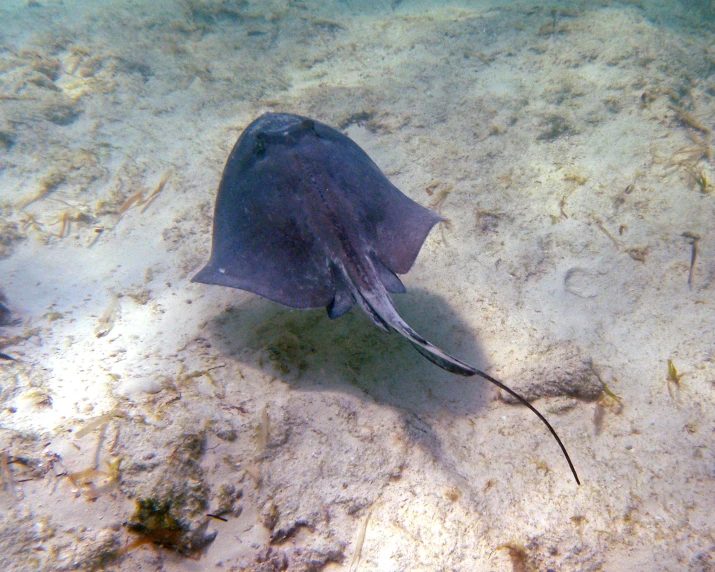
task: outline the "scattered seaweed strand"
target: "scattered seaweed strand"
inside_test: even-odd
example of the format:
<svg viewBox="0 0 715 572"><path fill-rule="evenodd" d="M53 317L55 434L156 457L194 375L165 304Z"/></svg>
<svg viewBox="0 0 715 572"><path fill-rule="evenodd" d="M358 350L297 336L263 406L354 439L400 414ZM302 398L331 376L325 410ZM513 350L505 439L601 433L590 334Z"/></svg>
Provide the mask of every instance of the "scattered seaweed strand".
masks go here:
<svg viewBox="0 0 715 572"><path fill-rule="evenodd" d="M684 374L679 374L675 365L672 359L668 359L668 366L667 385L668 391L672 398L676 398L673 394L672 388L673 384L679 392L681 386L680 384L681 380L684 376Z"/></svg>
<svg viewBox="0 0 715 572"><path fill-rule="evenodd" d="M4 451L0 453L0 473L5 489L15 501L17 497L15 490L14 479L10 468L9 455Z"/></svg>
<svg viewBox="0 0 715 572"><path fill-rule="evenodd" d="M152 203L158 196L163 190L172 173L171 169L169 169L164 172L157 186L153 192L147 197L139 213L144 213Z"/></svg>
<svg viewBox="0 0 715 572"><path fill-rule="evenodd" d="M601 231L611 240L618 250L620 250L620 246L612 234L608 231L603 222L599 217L593 215L593 218L596 223Z"/></svg>
<svg viewBox="0 0 715 572"><path fill-rule="evenodd" d="M687 281L689 289L692 289L692 284L694 276L694 271L698 253L698 244L701 236L691 232L686 232L681 235L688 241L691 246L691 258L689 272Z"/></svg>
<svg viewBox="0 0 715 572"><path fill-rule="evenodd" d="M79 430L75 433L75 437L79 439L92 432L99 427L107 424L113 417L122 417L125 415L116 408L105 414L95 417L88 422Z"/></svg>
<svg viewBox="0 0 715 572"><path fill-rule="evenodd" d="M144 202L144 189L140 189L128 197L120 207L119 210L120 218L131 208L141 206Z"/></svg>
<svg viewBox="0 0 715 572"><path fill-rule="evenodd" d="M692 114L677 106L669 103L668 107L675 112L678 120L689 127L706 134L710 134L711 130Z"/></svg>
<svg viewBox="0 0 715 572"><path fill-rule="evenodd" d="M63 173L55 172L46 176L40 181L40 185L37 191L32 195L20 201L16 206L18 210L23 210L32 203L39 201L45 198L57 189L57 187L65 181L65 176Z"/></svg>
<svg viewBox="0 0 715 572"><path fill-rule="evenodd" d="M354 554L349 568L349 572L355 572L359 564L362 550L370 517L371 517L372 509L370 509L364 519L361 525L357 540Z"/></svg>

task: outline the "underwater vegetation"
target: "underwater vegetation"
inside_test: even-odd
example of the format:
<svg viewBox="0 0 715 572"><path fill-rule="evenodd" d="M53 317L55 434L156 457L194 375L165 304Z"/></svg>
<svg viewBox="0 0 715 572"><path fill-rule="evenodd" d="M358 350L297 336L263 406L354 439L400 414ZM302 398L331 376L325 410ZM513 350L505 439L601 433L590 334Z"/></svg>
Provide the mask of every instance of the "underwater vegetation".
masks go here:
<svg viewBox="0 0 715 572"><path fill-rule="evenodd" d="M196 530L192 530L188 524L177 517L176 511L172 509L172 501L153 498L143 498L136 501L136 509L129 522L125 523L127 530L140 537L122 551L126 552L144 544L153 544L176 551L185 556L195 556L215 538L216 533L205 534L207 522Z"/></svg>

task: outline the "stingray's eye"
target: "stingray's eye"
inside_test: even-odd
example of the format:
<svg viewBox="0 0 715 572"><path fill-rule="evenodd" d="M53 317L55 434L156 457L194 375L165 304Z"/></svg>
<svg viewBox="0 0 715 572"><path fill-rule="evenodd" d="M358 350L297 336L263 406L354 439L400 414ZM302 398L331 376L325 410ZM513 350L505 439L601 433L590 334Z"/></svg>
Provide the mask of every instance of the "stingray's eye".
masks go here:
<svg viewBox="0 0 715 572"><path fill-rule="evenodd" d="M260 156L264 155L266 146L265 141L265 136L262 132L256 135L254 145L254 154L260 157Z"/></svg>

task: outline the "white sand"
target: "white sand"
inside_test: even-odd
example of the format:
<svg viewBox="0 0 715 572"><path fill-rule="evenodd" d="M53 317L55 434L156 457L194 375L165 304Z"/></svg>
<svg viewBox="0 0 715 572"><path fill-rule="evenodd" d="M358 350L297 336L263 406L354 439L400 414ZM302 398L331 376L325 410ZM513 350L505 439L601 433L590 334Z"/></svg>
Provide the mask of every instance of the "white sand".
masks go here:
<svg viewBox="0 0 715 572"><path fill-rule="evenodd" d="M429 2L187 0L183 2L4 2L0 6L0 282L13 313L11 323L0 328L0 350L18 359L0 362L0 473L0 561L2 570L328 570L349 569L368 518L356 570L714 570L715 294L715 142L715 35L693 2L465 2L448 9ZM435 229L405 282L409 291L396 302L407 321L435 344L522 390L550 419L567 446L584 483L577 488L553 439L527 409L504 402L486 382L449 375L418 356L400 336L381 333L358 311L331 323L324 311L294 312L246 293L188 282L208 257L213 202L226 155L244 126L266 110L302 113L345 130L410 198L438 209L450 222ZM172 538L188 552L216 533L199 558L148 545L118 553L141 536L127 530L139 498L173 502L169 513L181 530ZM147 199L167 173L167 183L148 208L130 202ZM688 279L694 236L699 250L690 287ZM668 382L668 359L684 377Z"/></svg>

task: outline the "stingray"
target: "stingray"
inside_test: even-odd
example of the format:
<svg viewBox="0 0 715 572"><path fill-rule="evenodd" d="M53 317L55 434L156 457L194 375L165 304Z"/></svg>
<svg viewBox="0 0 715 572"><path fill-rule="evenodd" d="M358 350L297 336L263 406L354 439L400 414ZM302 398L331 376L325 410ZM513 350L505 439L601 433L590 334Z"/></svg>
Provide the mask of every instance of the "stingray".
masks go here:
<svg viewBox="0 0 715 572"><path fill-rule="evenodd" d="M266 113L249 125L240 136L228 157L220 183L215 208L210 260L191 281L246 290L289 307L302 309L326 307L331 319L340 318L357 304L379 329L400 332L424 357L447 371L464 376L480 376L510 394L537 415L557 441L578 484L578 475L564 446L554 429L539 411L509 387L484 372L444 352L413 330L399 315L389 294L405 293L405 287L397 275L408 273L432 227L443 217L413 201L396 188L357 144L340 132L320 122L293 114Z"/></svg>

